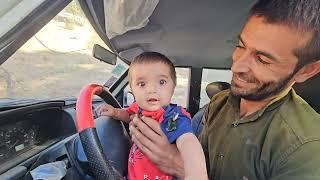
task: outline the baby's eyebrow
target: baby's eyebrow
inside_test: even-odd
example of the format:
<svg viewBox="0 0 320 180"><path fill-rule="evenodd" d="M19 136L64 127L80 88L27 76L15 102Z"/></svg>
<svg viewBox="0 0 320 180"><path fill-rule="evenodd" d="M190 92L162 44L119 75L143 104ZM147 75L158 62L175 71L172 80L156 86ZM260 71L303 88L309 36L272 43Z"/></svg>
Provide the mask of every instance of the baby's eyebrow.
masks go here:
<svg viewBox="0 0 320 180"><path fill-rule="evenodd" d="M135 79L137 80L135 81L142 81L146 79L143 77L139 77Z"/></svg>
<svg viewBox="0 0 320 180"><path fill-rule="evenodd" d="M166 75L159 75L159 77L164 78L170 78Z"/></svg>

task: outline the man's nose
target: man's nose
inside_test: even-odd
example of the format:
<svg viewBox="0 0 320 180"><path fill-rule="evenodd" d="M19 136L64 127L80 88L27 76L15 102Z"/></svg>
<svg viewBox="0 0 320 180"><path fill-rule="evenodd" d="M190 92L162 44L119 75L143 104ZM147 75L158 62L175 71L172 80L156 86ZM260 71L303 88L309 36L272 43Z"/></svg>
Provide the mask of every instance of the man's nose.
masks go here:
<svg viewBox="0 0 320 180"><path fill-rule="evenodd" d="M249 72L252 65L252 58L254 58L252 54L248 51L246 51L241 54L242 55L234 56L233 57L233 61L232 65L231 70L233 73L244 73Z"/></svg>

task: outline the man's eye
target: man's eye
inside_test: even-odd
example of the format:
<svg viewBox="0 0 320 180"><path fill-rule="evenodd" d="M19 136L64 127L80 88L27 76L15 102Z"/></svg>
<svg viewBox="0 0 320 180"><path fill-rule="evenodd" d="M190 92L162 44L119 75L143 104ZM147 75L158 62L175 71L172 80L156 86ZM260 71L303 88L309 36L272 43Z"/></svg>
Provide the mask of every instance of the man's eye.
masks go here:
<svg viewBox="0 0 320 180"><path fill-rule="evenodd" d="M166 80L160 80L160 85L162 85L166 84Z"/></svg>
<svg viewBox="0 0 320 180"><path fill-rule="evenodd" d="M145 85L145 83L143 82L139 82L136 84L140 87L144 87Z"/></svg>
<svg viewBox="0 0 320 180"><path fill-rule="evenodd" d="M238 44L234 46L237 48L244 49L246 48L242 45Z"/></svg>
<svg viewBox="0 0 320 180"><path fill-rule="evenodd" d="M257 56L256 59L259 63L266 65L272 64L270 63L265 61L259 56Z"/></svg>

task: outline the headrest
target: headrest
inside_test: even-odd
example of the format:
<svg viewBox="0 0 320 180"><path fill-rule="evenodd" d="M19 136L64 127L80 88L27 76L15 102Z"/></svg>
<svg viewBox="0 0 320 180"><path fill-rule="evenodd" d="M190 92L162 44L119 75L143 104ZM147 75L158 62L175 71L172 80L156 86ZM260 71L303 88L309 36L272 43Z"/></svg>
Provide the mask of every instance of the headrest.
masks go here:
<svg viewBox="0 0 320 180"><path fill-rule="evenodd" d="M314 77L306 81L307 82L299 83L295 84L294 87L293 87L297 94L301 96L313 109L319 113L320 113L320 76L319 74Z"/></svg>
<svg viewBox="0 0 320 180"><path fill-rule="evenodd" d="M303 83L299 83L295 84L293 88L295 89L296 93L302 97L313 109L319 113L320 113L320 75L316 75L316 76L310 79ZM211 99L214 95L223 90L230 88L230 84L225 82L213 82L209 84L208 84L206 88L206 92L209 98Z"/></svg>
<svg viewBox="0 0 320 180"><path fill-rule="evenodd" d="M215 94L216 94L222 91L230 88L230 84L226 82L211 82L213 83L209 83L206 87L206 92L210 100Z"/></svg>

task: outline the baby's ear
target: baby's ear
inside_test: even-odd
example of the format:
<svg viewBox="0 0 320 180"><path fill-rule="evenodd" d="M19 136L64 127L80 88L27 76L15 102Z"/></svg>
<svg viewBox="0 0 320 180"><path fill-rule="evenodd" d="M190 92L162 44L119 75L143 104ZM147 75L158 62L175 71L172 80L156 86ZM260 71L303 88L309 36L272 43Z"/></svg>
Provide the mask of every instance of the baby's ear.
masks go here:
<svg viewBox="0 0 320 180"><path fill-rule="evenodd" d="M306 65L299 70L295 76L295 78L294 78L297 83L301 83L316 75L320 73L320 60L317 60L317 61Z"/></svg>

